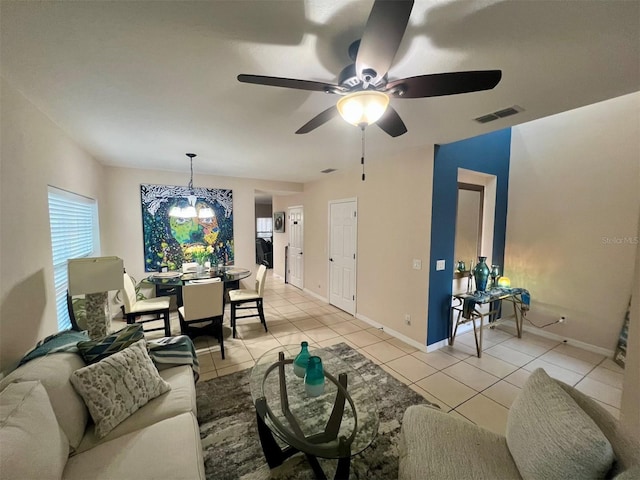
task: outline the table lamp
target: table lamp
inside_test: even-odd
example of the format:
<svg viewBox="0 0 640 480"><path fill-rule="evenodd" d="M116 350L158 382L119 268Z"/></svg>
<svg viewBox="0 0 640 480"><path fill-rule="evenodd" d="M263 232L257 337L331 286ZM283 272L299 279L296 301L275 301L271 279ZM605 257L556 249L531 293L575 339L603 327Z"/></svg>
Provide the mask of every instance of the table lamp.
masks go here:
<svg viewBox="0 0 640 480"><path fill-rule="evenodd" d="M123 260L114 256L109 257L100 257L73 259L68 260L69 295L85 295L87 326L89 337L93 340L101 339L109 333L111 320L109 315L108 292L112 290L123 289Z"/></svg>

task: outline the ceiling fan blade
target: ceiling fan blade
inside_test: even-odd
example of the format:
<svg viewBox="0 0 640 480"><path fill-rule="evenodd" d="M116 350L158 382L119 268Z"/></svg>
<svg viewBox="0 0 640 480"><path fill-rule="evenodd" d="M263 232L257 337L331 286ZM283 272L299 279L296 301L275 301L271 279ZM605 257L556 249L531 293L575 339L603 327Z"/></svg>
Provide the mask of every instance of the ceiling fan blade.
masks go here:
<svg viewBox="0 0 640 480"><path fill-rule="evenodd" d="M294 133L299 134L303 134L308 133L313 130L327 122L333 118L338 115L338 111L335 105L318 114Z"/></svg>
<svg viewBox="0 0 640 480"><path fill-rule="evenodd" d="M385 76L389 69L397 52L406 29L414 2L413 0L376 0L374 4L367 22L364 33L361 39L355 63L357 76L361 80L367 81L367 70L373 70L372 78L367 82L375 84Z"/></svg>
<svg viewBox="0 0 640 480"><path fill-rule="evenodd" d="M397 137L407 132L407 129L404 123L395 109L389 105L387 109L383 115L376 123L380 128L388 134L393 137Z"/></svg>
<svg viewBox="0 0 640 480"><path fill-rule="evenodd" d="M320 82L304 80L277 77L243 74L241 74L236 77L240 82L247 83L296 89L314 91L319 91L329 93L333 93L337 89L341 88L337 85Z"/></svg>
<svg viewBox="0 0 640 480"><path fill-rule="evenodd" d="M386 92L396 98L421 98L457 94L493 89L501 79L502 74L501 70L488 70L486 71L477 71L457 72L423 75L389 82L386 86Z"/></svg>

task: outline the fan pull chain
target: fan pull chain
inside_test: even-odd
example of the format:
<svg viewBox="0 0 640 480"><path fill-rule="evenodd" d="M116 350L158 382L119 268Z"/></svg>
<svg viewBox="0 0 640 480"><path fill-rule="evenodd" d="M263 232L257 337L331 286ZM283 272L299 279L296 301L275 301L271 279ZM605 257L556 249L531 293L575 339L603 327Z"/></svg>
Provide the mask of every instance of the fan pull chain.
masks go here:
<svg viewBox="0 0 640 480"><path fill-rule="evenodd" d="M361 127L362 135L361 133L362 141L362 154L361 158L362 172L362 181L365 181L365 169L364 165L365 161L365 127L364 123Z"/></svg>

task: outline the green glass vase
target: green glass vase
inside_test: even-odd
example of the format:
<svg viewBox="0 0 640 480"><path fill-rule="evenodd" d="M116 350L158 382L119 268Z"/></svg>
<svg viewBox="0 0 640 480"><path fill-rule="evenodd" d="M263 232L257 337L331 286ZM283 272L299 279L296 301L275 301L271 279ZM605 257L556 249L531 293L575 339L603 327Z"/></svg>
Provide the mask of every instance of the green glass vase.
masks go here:
<svg viewBox="0 0 640 480"><path fill-rule="evenodd" d="M306 394L310 397L316 397L324 393L324 388L325 378L321 358L317 356L310 356L308 362L306 373L304 378Z"/></svg>
<svg viewBox="0 0 640 480"><path fill-rule="evenodd" d="M304 341L301 344L301 350L295 358L293 362L293 367L295 375L301 378L304 378L306 373L308 361L310 357L310 354L308 350L308 342Z"/></svg>
<svg viewBox="0 0 640 480"><path fill-rule="evenodd" d="M486 257L480 256L478 259L478 264L474 267L473 272L475 278L476 288L477 292L485 292L490 274L490 270L486 263Z"/></svg>

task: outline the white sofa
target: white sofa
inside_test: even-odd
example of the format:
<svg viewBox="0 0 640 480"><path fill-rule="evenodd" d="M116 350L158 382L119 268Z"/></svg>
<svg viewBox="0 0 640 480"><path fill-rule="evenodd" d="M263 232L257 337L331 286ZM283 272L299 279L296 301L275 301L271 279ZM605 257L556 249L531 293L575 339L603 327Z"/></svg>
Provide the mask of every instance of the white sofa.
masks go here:
<svg viewBox="0 0 640 480"><path fill-rule="evenodd" d="M117 426L105 438L97 439L89 413L81 396L76 393L69 379L72 372L86 366L81 356L74 353L53 353L30 361L12 372L0 382L0 449L2 453L2 479L36 478L89 479L205 479L204 463L196 413L195 388L192 369L188 366L178 366L159 371L160 376L171 385L171 390L151 400Z"/></svg>

